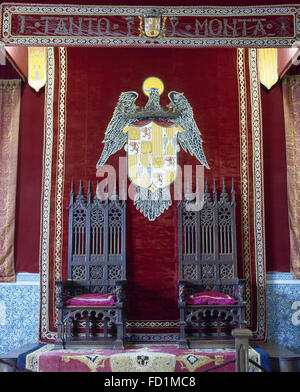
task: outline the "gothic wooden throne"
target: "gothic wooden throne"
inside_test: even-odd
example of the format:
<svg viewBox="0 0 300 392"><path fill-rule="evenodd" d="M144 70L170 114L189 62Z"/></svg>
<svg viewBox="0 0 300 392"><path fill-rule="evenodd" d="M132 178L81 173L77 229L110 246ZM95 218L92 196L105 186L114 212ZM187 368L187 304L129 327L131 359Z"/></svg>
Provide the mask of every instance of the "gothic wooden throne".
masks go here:
<svg viewBox="0 0 300 392"><path fill-rule="evenodd" d="M179 297L180 327L179 348L194 347L207 341L211 344L213 339L219 342L233 340L231 333L233 328L243 328L245 323L244 318L245 303L244 298L244 290L245 280L237 278L236 226L235 213L235 195L234 186L232 180L231 200L226 192L223 178L223 189L218 200L214 181L213 194L213 200L209 194L206 179L204 198L204 204L202 209L197 208L193 202L186 200L178 203L179 235Z"/></svg>
<svg viewBox="0 0 300 392"><path fill-rule="evenodd" d="M126 204L115 195L110 200L106 198L103 202L96 197L92 198L90 184L86 201L82 191L82 185L80 180L80 187L78 195L74 199L73 184L71 190L69 212L68 280L56 281L58 300L57 305L58 313L56 346L64 347L86 344L102 344L117 349L124 348L124 342L126 335L126 260L125 251L126 229Z"/></svg>

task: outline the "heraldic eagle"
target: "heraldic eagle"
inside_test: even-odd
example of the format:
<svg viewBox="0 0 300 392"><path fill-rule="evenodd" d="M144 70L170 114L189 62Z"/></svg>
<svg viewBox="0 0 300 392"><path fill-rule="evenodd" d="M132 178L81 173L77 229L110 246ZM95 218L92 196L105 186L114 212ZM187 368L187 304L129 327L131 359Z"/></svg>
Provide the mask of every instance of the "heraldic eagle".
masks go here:
<svg viewBox="0 0 300 392"><path fill-rule="evenodd" d="M177 139L183 150L195 156L200 163L208 169L210 168L207 162L202 146L202 140L200 131L194 119L193 111L191 106L183 93L172 91L168 94L170 100L169 109L164 111L160 105L159 100L158 88L148 88L148 101L145 107L141 109L134 104L138 97L138 93L133 91L122 92L120 96L112 117L105 132L105 136L103 141L104 147L96 167L97 168L104 165L110 156L114 154L122 148L128 141L128 134L122 130L130 125L140 120L162 120L172 123L182 131L178 133ZM168 187L158 189L151 193L147 188L138 187L134 202L138 208L149 220L153 220L172 204L171 197Z"/></svg>

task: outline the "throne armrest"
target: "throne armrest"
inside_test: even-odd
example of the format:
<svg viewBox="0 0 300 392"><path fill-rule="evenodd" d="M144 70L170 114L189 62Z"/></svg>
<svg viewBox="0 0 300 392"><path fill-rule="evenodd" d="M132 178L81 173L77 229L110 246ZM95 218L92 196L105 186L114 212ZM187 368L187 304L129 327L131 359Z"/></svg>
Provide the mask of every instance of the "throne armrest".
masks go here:
<svg viewBox="0 0 300 392"><path fill-rule="evenodd" d="M58 298L57 306L58 308L63 305L66 300L71 297L73 296L69 294L71 290L72 293L72 289L75 289L79 287L85 287L85 284L80 284L80 282L79 281L75 281L70 279L71 280L58 280L54 283L56 283Z"/></svg>
<svg viewBox="0 0 300 392"><path fill-rule="evenodd" d="M179 280L178 282L179 294L178 305L181 306L185 306L186 304L185 297L186 299L186 292L188 287L192 287L196 285L197 285L196 281L184 280ZM200 283L199 281L198 284Z"/></svg>
<svg viewBox="0 0 300 392"><path fill-rule="evenodd" d="M237 283L235 286L235 290L234 295L235 297L240 303L245 302L245 288L246 280L244 279L239 279L238 278Z"/></svg>
<svg viewBox="0 0 300 392"><path fill-rule="evenodd" d="M182 305L184 305L185 301L184 300L185 294L184 296L185 290L185 282L181 280L179 280L178 283L179 293L179 297L178 302L179 306Z"/></svg>
<svg viewBox="0 0 300 392"><path fill-rule="evenodd" d="M55 282L57 286L70 286L74 285L75 282L72 280L56 280L56 282Z"/></svg>
<svg viewBox="0 0 300 392"><path fill-rule="evenodd" d="M126 296L127 280L118 280L115 282L116 286L115 293L117 301L117 304L119 304L125 301L126 300Z"/></svg>
<svg viewBox="0 0 300 392"><path fill-rule="evenodd" d="M67 286L70 281L62 280L58 280L54 283L56 283L58 299L56 306L58 309L63 307L63 305L65 301L65 292L64 288Z"/></svg>
<svg viewBox="0 0 300 392"><path fill-rule="evenodd" d="M56 280L56 282L55 282L58 289L62 288L61 289L63 290L71 287L80 286L80 282L79 281L75 281L70 279L71 280Z"/></svg>

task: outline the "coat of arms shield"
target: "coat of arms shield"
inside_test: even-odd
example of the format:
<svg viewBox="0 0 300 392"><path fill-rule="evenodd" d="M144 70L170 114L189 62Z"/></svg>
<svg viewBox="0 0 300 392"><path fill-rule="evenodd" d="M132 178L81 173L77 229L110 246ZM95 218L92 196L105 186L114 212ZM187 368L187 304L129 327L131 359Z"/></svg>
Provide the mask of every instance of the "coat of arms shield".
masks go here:
<svg viewBox="0 0 300 392"><path fill-rule="evenodd" d="M144 29L146 36L151 37L156 37L160 34L161 26L161 17L154 16L144 17Z"/></svg>
<svg viewBox="0 0 300 392"><path fill-rule="evenodd" d="M177 139L177 134L179 130L173 123L150 120L132 124L124 130L128 135L127 153L128 175L131 181L137 186L149 189L152 192L170 185L176 179L177 171L177 152L178 148Z"/></svg>
<svg viewBox="0 0 300 392"><path fill-rule="evenodd" d="M168 94L170 101L167 110L160 107L159 98L164 90L163 82L154 76L145 80L143 84L144 93L148 96L148 101L144 108L136 107L135 102L138 97L138 93L131 91L121 93L112 118L106 130L104 141L105 145L96 167L103 166L109 157L124 146L127 153L127 165L128 177L137 189L134 204L149 220L154 220L172 204L169 186L175 181L177 174L177 154L179 150L179 142L184 151L188 151L197 158L202 165L209 169L202 147L202 140L200 132L194 120L192 108L183 94L173 91Z"/></svg>
<svg viewBox="0 0 300 392"><path fill-rule="evenodd" d="M139 30L140 32L140 36L144 37L155 38L163 38L165 33L165 30L166 16L162 16L161 12L157 10L148 10L143 17L139 16L140 22Z"/></svg>

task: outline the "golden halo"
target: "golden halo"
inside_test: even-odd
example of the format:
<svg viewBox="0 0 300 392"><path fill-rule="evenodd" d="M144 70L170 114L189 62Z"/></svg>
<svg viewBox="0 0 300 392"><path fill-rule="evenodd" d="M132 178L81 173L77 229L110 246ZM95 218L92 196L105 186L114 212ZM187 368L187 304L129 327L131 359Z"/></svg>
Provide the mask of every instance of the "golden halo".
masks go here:
<svg viewBox="0 0 300 392"><path fill-rule="evenodd" d="M149 77L143 81L143 91L145 95L149 96L149 93L145 90L148 88L157 88L159 92L159 96L160 95L163 93L164 89L164 85L162 81L159 78L155 77Z"/></svg>

